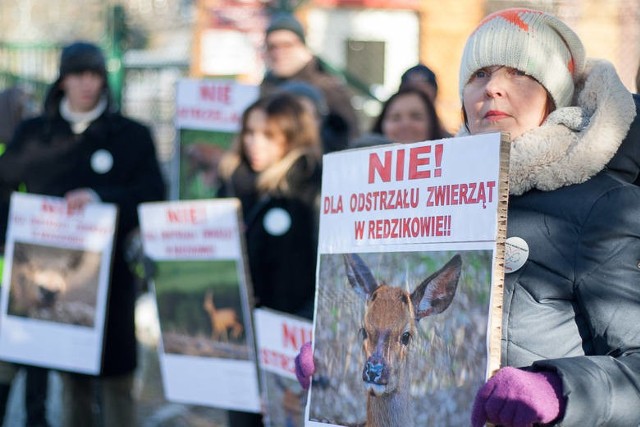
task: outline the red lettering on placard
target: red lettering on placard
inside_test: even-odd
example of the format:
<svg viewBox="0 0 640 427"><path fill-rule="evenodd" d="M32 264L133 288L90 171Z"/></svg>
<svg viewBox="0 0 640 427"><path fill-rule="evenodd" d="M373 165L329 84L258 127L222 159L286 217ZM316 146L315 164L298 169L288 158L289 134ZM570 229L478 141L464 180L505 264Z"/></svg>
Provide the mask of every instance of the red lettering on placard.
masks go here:
<svg viewBox="0 0 640 427"><path fill-rule="evenodd" d="M377 177L380 182L390 182L393 175L397 181L424 179L442 176L442 168L443 144L434 144L410 148L407 161L405 158L407 154L405 149L398 149L385 151L382 157L377 153L370 153L369 158L368 183L374 183Z"/></svg>
<svg viewBox="0 0 640 427"><path fill-rule="evenodd" d="M304 343L311 341L311 332L309 328L295 326L287 323L282 323L282 329L283 347L289 347L297 351L299 350Z"/></svg>
<svg viewBox="0 0 640 427"><path fill-rule="evenodd" d="M178 223L195 224L204 223L206 220L206 209L193 207L189 207L187 208L176 208L167 210L167 218L170 223Z"/></svg>
<svg viewBox="0 0 640 427"><path fill-rule="evenodd" d="M334 199L334 196L324 197L323 206L323 214L330 214L343 213L343 205L342 196L340 195Z"/></svg>
<svg viewBox="0 0 640 427"><path fill-rule="evenodd" d="M206 101L216 102L224 104L231 104L231 85L227 84L204 84L200 86L200 98Z"/></svg>

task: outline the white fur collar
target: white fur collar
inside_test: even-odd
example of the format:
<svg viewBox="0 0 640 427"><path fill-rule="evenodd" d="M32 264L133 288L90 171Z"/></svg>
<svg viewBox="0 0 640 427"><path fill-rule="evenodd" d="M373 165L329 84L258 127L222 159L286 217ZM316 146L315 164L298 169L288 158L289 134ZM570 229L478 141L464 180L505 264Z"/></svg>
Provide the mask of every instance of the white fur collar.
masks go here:
<svg viewBox="0 0 640 427"><path fill-rule="evenodd" d="M519 195L534 188L544 191L548 191L574 184L585 182L603 169L616 152L626 135L635 116L635 106L632 95L621 82L612 64L603 60L589 60L582 79L576 84L575 106L562 108L552 112L541 126L522 135L512 142L510 157L510 194ZM464 126L458 135L468 134Z"/></svg>

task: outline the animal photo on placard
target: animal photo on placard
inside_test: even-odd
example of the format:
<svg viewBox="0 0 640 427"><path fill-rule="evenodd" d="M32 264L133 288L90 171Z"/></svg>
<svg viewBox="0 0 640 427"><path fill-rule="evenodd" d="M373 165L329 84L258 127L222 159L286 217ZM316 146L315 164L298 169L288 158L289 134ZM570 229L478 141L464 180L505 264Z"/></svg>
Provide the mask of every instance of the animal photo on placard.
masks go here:
<svg viewBox="0 0 640 427"><path fill-rule="evenodd" d="M231 144L233 140L233 134L222 132L182 129L180 133L181 142L180 149L180 195L182 199L201 199L214 197L219 188L220 180L218 173L218 166L224 152Z"/></svg>
<svg viewBox="0 0 640 427"><path fill-rule="evenodd" d="M492 251L408 252L325 254L320 257L316 321L314 333L316 369L309 405L309 419L316 422L340 425L392 426L465 425L470 417L470 404L478 387L484 382L487 354L487 317L490 300Z"/></svg>
<svg viewBox="0 0 640 427"><path fill-rule="evenodd" d="M265 372L263 377L266 399L263 399L266 412L265 419L265 425L273 427L304 427L304 409L306 402L307 393L302 388L297 380L284 377L278 374L271 372Z"/></svg>
<svg viewBox="0 0 640 427"><path fill-rule="evenodd" d="M239 282L237 270L237 262L233 260L217 260L195 261L158 261L154 285L161 327L164 351L168 353L201 356L229 358L243 360L249 359Z"/></svg>
<svg viewBox="0 0 640 427"><path fill-rule="evenodd" d="M11 266L8 314L18 316L41 320L88 327L93 327L95 321L97 296L101 257L101 253L75 249L52 247L15 241Z"/></svg>

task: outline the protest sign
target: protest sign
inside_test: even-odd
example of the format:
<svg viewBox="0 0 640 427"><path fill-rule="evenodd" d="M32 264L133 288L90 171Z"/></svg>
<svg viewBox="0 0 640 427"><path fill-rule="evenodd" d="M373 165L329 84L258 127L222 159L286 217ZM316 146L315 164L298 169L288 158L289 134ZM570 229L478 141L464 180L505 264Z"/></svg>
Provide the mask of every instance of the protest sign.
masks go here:
<svg viewBox="0 0 640 427"><path fill-rule="evenodd" d="M242 81L259 83L264 76L265 68L263 51L264 41L264 33L269 17L269 11L263 0L216 0L200 2L196 10L196 22L193 46L193 55L190 71L190 75L201 76L233 76Z"/></svg>
<svg viewBox="0 0 640 427"><path fill-rule="evenodd" d="M237 199L207 200L145 203L139 206L141 233L145 255L155 263L153 289L157 303L161 334L160 361L166 398L172 401L254 412L260 412L257 365L253 342L245 259L239 224L240 204Z"/></svg>
<svg viewBox="0 0 640 427"><path fill-rule="evenodd" d="M503 275L504 239L506 229L508 145L499 134L483 135L401 145L397 144L334 153L324 156L314 332L314 354L316 370L306 409L305 422L309 426L348 425L385 420L381 425L421 426L426 425L455 426L468 424L474 394L484 381L487 371L498 368Z"/></svg>
<svg viewBox="0 0 640 427"><path fill-rule="evenodd" d="M282 426L293 427L304 425L304 409L306 402L306 392L302 389L295 376L295 365L294 360L301 346L305 343L311 341L312 333L312 323L307 320L272 310L260 308L254 310L254 316L259 364L262 382L262 393L265 411L263 419L265 425L276 427Z"/></svg>
<svg viewBox="0 0 640 427"><path fill-rule="evenodd" d="M116 206L109 204L89 204L84 209L70 210L64 199L13 192L11 199L5 250L5 266L3 277L2 300L0 327L0 358L15 362L87 374L98 374L101 367L105 314L117 213Z"/></svg>
<svg viewBox="0 0 640 427"><path fill-rule="evenodd" d="M180 156L179 169L178 190L180 199L199 199L215 197L219 183L217 169L223 152L229 148L240 127L240 121L243 111L259 97L258 86L238 83L232 80L199 79L183 79L178 82L176 94L176 114L175 123L179 136L179 148Z"/></svg>

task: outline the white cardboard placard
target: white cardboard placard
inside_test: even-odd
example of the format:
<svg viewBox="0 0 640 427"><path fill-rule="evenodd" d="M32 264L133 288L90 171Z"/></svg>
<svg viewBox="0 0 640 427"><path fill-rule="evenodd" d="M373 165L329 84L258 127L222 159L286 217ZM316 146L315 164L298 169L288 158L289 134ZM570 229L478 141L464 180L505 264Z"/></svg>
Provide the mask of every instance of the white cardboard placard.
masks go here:
<svg viewBox="0 0 640 427"><path fill-rule="evenodd" d="M159 313L161 336L160 359L165 395L171 401L253 412L260 412L258 376L250 311L243 243L239 225L240 205L238 199L218 199L148 203L140 204L139 211L144 252L157 265L153 288Z"/></svg>
<svg viewBox="0 0 640 427"><path fill-rule="evenodd" d="M254 310L254 317L259 364L262 381L261 385L264 408L263 421L266 426L302 426L306 401L306 394L298 382L295 375L295 359L302 345L312 340L312 325L311 321L269 309L260 308Z"/></svg>
<svg viewBox="0 0 640 427"><path fill-rule="evenodd" d="M117 206L109 204L89 204L83 210L70 211L64 199L30 194L12 193L5 251L5 268L3 274L2 307L0 318L0 357L5 360L87 374L99 374L101 367L105 315L114 238L117 218Z"/></svg>

